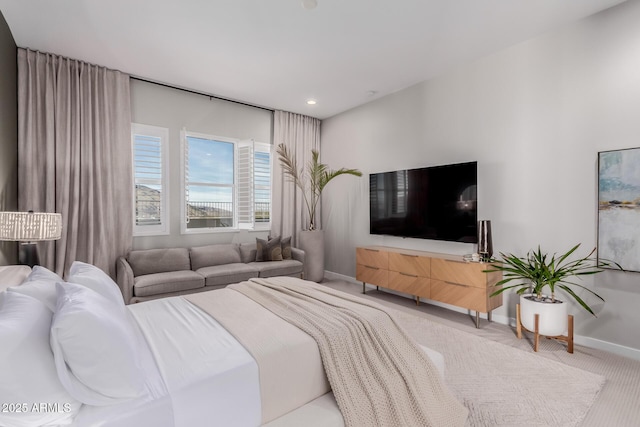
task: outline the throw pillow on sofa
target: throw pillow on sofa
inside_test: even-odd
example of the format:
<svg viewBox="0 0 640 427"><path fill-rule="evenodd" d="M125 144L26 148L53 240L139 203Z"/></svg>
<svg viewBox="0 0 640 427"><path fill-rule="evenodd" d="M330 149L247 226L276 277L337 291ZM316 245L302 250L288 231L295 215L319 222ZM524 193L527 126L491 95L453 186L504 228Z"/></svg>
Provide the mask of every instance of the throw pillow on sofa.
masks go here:
<svg viewBox="0 0 640 427"><path fill-rule="evenodd" d="M283 260L288 260L292 259L291 240L291 236L290 236L281 240L282 256Z"/></svg>
<svg viewBox="0 0 640 427"><path fill-rule="evenodd" d="M262 239L256 238L256 245L257 249L256 254L256 262L271 261L283 261L281 242L281 237L276 237L267 241Z"/></svg>

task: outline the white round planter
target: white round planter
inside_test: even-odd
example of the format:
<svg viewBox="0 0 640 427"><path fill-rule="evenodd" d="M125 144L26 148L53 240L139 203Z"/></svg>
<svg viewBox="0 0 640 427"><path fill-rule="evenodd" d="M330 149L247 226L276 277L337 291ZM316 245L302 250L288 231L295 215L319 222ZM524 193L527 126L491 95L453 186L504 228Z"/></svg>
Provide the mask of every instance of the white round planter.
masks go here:
<svg viewBox="0 0 640 427"><path fill-rule="evenodd" d="M567 304L556 299L555 303L547 302L539 302L526 298L534 294L522 294L520 297L520 319L523 326L530 331L535 331L535 313L539 314L539 334L547 336L554 336L567 335L568 331L568 325Z"/></svg>

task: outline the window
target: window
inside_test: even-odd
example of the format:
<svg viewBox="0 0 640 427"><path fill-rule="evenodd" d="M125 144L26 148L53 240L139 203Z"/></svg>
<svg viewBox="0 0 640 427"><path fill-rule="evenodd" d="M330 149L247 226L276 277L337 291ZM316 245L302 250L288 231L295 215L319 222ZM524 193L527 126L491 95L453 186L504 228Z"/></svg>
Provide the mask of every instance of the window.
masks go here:
<svg viewBox="0 0 640 427"><path fill-rule="evenodd" d="M184 131L182 139L184 147L184 185L183 232L208 232L214 230L229 230L263 228L269 227L270 215L271 158L270 145L207 135Z"/></svg>
<svg viewBox="0 0 640 427"><path fill-rule="evenodd" d="M132 137L134 188L134 236L169 234L168 216L168 187L167 183L168 169L168 129L154 126L132 123Z"/></svg>

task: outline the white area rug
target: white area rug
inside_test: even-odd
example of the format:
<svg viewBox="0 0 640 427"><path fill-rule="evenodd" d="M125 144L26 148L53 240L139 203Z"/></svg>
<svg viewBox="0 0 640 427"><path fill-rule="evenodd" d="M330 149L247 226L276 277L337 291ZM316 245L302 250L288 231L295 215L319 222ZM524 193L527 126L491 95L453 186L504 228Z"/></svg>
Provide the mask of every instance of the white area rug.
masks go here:
<svg viewBox="0 0 640 427"><path fill-rule="evenodd" d="M470 410L467 426L550 426L559 427L579 425L594 402L605 381L604 377L504 345L421 318L396 311L397 318L410 335L420 343L440 352L444 355L446 366L446 382L461 402Z"/></svg>

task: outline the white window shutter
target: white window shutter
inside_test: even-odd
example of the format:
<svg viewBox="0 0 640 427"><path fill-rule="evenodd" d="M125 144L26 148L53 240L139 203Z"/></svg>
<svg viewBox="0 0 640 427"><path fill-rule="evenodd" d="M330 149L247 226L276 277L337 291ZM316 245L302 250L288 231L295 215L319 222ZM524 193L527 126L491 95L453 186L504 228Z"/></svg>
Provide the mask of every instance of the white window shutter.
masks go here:
<svg viewBox="0 0 640 427"><path fill-rule="evenodd" d="M181 130L181 140L183 151L183 157L182 161L183 171L183 193L184 197L182 205L182 209L185 211L183 216L185 224L188 224L190 220L190 215L188 203L189 199L189 188L188 183L190 179L189 170L189 145L187 141L187 136L186 129L184 126Z"/></svg>
<svg viewBox="0 0 640 427"><path fill-rule="evenodd" d="M168 129L144 124L132 123L132 145L134 184L134 235L151 235L168 234L168 191L167 178L168 168L167 163Z"/></svg>
<svg viewBox="0 0 640 427"><path fill-rule="evenodd" d="M238 228L243 229L252 229L254 224L254 144L253 140L245 140L238 143L237 176L237 214Z"/></svg>
<svg viewBox="0 0 640 427"><path fill-rule="evenodd" d="M272 159L271 144L255 142L254 147L254 189L253 193L254 199L254 228L270 229L271 213L271 173L272 167L271 163Z"/></svg>

